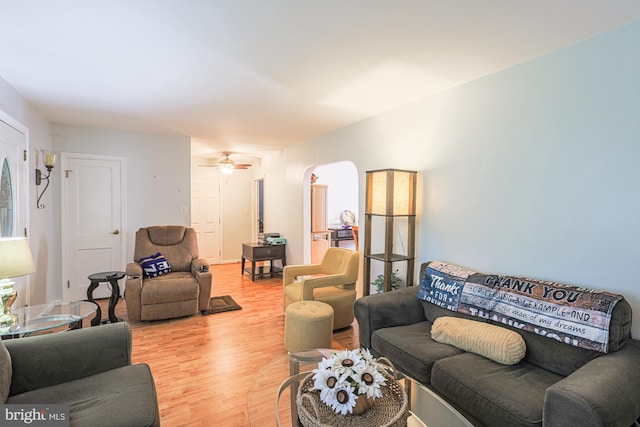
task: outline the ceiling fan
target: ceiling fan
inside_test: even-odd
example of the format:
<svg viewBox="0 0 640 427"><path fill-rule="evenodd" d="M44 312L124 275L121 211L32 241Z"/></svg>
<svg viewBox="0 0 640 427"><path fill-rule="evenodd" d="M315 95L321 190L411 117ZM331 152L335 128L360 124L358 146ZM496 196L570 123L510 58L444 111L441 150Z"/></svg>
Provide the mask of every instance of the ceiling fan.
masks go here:
<svg viewBox="0 0 640 427"><path fill-rule="evenodd" d="M232 174L234 170L239 169L247 169L253 165L246 163L236 163L228 157L233 153L226 151L222 153L225 157L217 162L217 164L213 165L199 165L205 167L215 167L219 169L221 173L226 174Z"/></svg>

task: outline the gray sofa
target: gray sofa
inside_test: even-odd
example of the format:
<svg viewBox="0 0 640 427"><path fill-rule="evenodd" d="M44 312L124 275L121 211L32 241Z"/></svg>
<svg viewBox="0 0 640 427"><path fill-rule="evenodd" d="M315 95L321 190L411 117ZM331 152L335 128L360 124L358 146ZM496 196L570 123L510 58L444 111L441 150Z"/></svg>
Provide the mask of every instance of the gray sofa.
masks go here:
<svg viewBox="0 0 640 427"><path fill-rule="evenodd" d="M442 316L463 317L475 320L491 321L454 312L418 298L419 285L382 294L373 295L358 299L354 308L359 327L360 346L370 349L375 356L384 356L390 359L399 370L432 390L452 405L475 426L632 426L640 416L640 341L630 339L631 307L624 298L616 304L611 315L608 354L572 346L529 332L502 325L521 334L526 345L526 355L515 365L502 365L479 355L434 340L431 336L431 326L436 319ZM421 278L425 276L426 262L421 269Z"/></svg>
<svg viewBox="0 0 640 427"><path fill-rule="evenodd" d="M8 393L6 404L34 405L39 404L62 404L69 405L70 426L105 427L133 427L160 426L160 419L154 382L149 367L145 364L131 364L131 331L128 323L122 322L96 327L52 334L9 340L0 342L0 395Z"/></svg>

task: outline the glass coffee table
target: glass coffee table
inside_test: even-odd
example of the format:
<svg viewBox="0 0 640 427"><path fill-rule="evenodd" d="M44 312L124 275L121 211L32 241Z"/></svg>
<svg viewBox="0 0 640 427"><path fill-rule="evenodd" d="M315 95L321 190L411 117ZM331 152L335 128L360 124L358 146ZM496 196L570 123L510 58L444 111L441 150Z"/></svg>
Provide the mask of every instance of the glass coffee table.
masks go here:
<svg viewBox="0 0 640 427"><path fill-rule="evenodd" d="M275 418L277 427L301 427L297 413L296 396L303 379L319 364L323 357L330 357L332 353L340 351L335 349L315 349L292 354L286 354L278 357L261 368L255 377L252 385L249 390L247 403L250 426L258 426L273 425ZM407 427L421 427L425 425L414 415L410 415L407 423ZM411 382L405 378L399 380L409 395L411 388Z"/></svg>
<svg viewBox="0 0 640 427"><path fill-rule="evenodd" d="M325 357L330 357L332 353L340 351L335 349L315 349L292 354L284 354L274 359L259 370L250 388L247 401L249 424L254 427L261 427L267 425L273 425L275 418L277 427L300 427L300 423L297 414L296 396L299 388L305 378L317 365ZM398 372L399 380L406 392L410 416L407 420L407 427L474 427L467 419L436 394L411 378L404 376Z"/></svg>
<svg viewBox="0 0 640 427"><path fill-rule="evenodd" d="M324 357L328 357L337 350L327 349L318 349L314 350L303 351L293 354L284 354L269 362L258 371L250 388L247 401L248 407L248 416L251 427L259 427L273 425L276 418L275 410L280 421L279 426L299 426L296 412L296 399L298 383L293 380L282 394L278 396L278 390L285 379L298 375L303 376L317 367L318 362Z"/></svg>
<svg viewBox="0 0 640 427"><path fill-rule="evenodd" d="M82 323L84 319L96 313L96 305L92 303L83 301L64 302L60 301L56 301L47 304L35 305L11 310L18 318L18 323L5 331L0 331L0 335L3 339L23 337L39 332L57 329L77 329L82 328Z"/></svg>

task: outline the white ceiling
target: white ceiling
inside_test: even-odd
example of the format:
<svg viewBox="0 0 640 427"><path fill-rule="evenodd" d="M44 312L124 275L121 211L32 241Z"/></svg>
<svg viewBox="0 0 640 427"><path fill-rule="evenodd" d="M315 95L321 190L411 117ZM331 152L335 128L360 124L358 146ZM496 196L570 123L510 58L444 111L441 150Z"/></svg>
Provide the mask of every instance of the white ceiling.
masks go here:
<svg viewBox="0 0 640 427"><path fill-rule="evenodd" d="M625 24L640 19L639 0L321 0L0 0L0 75L53 122L193 136L201 150L215 152L225 150L249 152L285 147L530 59Z"/></svg>

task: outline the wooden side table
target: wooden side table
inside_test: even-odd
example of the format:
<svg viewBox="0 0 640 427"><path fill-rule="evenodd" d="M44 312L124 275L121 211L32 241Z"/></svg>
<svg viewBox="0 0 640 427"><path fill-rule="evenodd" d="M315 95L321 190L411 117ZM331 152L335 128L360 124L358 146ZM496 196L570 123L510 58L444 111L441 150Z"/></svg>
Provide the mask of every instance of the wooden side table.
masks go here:
<svg viewBox="0 0 640 427"><path fill-rule="evenodd" d="M111 295L108 308L108 320L103 321L102 323L110 322L113 323L120 321L115 315L115 309L120 297L120 291L118 281L124 277L126 273L122 271L110 271L106 272L102 272L89 275L88 278L91 282L87 290L87 300L95 304L97 307L96 315L91 321L91 325L94 326L101 324L102 311L98 303L94 301L93 294L94 290L102 283L109 283L111 288Z"/></svg>
<svg viewBox="0 0 640 427"><path fill-rule="evenodd" d="M259 243L243 243L242 248L241 274L248 273L251 275L251 280L255 282L256 270L256 262L266 261L270 261L270 273L271 278L275 274L281 273L283 268L286 266L286 244L271 245L267 245ZM278 268L274 267L273 262L280 259L282 263L282 268ZM245 268L245 261L247 260L251 261L251 267L246 269ZM263 267L259 267L258 275L263 278Z"/></svg>
<svg viewBox="0 0 640 427"><path fill-rule="evenodd" d="M340 241L355 241L353 232L351 228L330 228L329 230L331 233L331 247L340 247Z"/></svg>

